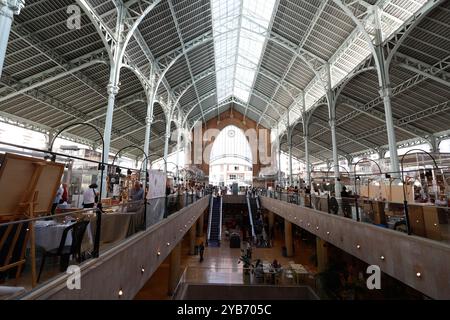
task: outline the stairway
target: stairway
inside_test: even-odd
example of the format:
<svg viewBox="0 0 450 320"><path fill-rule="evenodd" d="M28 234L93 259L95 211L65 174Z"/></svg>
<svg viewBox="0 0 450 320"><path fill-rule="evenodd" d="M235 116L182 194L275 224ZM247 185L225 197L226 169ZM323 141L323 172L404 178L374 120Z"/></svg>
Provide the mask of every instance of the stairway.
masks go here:
<svg viewBox="0 0 450 320"><path fill-rule="evenodd" d="M221 218L221 199L220 197L217 197L213 198L213 204L210 225L210 232L208 242L208 246L213 247L219 247L220 245L220 240Z"/></svg>

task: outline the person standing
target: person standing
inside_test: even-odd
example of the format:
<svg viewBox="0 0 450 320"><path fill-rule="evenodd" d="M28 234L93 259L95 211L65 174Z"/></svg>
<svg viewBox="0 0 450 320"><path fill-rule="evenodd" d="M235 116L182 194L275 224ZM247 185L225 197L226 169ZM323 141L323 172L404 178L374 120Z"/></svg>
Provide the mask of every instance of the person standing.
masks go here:
<svg viewBox="0 0 450 320"><path fill-rule="evenodd" d="M60 204L63 204L64 202L68 203L68 188L67 183L63 183L62 185L63 189L62 198L61 196Z"/></svg>
<svg viewBox="0 0 450 320"><path fill-rule="evenodd" d="M204 258L203 259L204 254L205 246L204 248L204 244L202 241L199 246L199 252L200 258L200 262L203 262Z"/></svg>
<svg viewBox="0 0 450 320"><path fill-rule="evenodd" d="M139 201L144 199L144 191L142 187L141 188L141 184L139 181L135 181L134 186L134 187L131 191L130 201Z"/></svg>
<svg viewBox="0 0 450 320"><path fill-rule="evenodd" d="M346 188L346 186L343 186L341 193L342 205L343 212L345 217L348 218L352 218L351 207L349 202L349 198L350 196Z"/></svg>
<svg viewBox="0 0 450 320"><path fill-rule="evenodd" d="M55 215L57 206L59 205L63 194L64 190L61 184L58 189L52 205L51 211L51 215Z"/></svg>
<svg viewBox="0 0 450 320"><path fill-rule="evenodd" d="M85 190L83 194L83 208L94 208L95 205L98 201L98 197L99 193L96 190L97 186L98 188L97 184L94 183L89 186L89 189Z"/></svg>

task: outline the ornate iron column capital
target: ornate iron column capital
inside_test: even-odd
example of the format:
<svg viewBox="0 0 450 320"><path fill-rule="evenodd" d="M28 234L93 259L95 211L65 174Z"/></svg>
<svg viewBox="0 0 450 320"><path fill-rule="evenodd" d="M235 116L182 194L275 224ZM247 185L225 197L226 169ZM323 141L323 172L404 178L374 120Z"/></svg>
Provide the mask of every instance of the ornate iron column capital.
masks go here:
<svg viewBox="0 0 450 320"><path fill-rule="evenodd" d="M8 17L12 18L12 14L17 15L19 15L21 10L22 10L25 5L25 0L0 0L0 14L4 15ZM9 10L7 11L3 10L6 6Z"/></svg>

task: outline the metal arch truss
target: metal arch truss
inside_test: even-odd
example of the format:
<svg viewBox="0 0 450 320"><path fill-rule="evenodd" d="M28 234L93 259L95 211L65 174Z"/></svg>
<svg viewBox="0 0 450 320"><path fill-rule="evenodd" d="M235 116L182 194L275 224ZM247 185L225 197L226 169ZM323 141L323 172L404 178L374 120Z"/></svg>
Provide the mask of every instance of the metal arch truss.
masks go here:
<svg viewBox="0 0 450 320"><path fill-rule="evenodd" d="M197 100L199 101L199 104L203 119L204 121L203 109L200 102L200 96L198 92L197 86L194 80L194 76L189 58L185 50L183 53L185 57L186 62L193 85L195 93L196 93ZM174 9L172 0L168 0L168 2L171 14L177 31L178 37L181 43L184 43L183 37L180 28L176 14L175 9ZM169 123L171 121L172 113L172 109L170 109Z"/></svg>
<svg viewBox="0 0 450 320"><path fill-rule="evenodd" d="M383 99L379 96L365 104L358 104L358 110L353 111L340 118L336 120L336 125L339 126L363 113L367 113L379 104L383 103ZM417 74L412 77L401 83L392 89L392 98L426 80L429 77L422 74ZM430 69L430 73L434 74L438 74L444 71L448 66L449 60L448 58L440 61L433 65ZM318 131L317 136L322 135L328 131L325 129ZM319 105L324 103L320 100L316 103L314 108L310 108L308 111L316 108ZM423 138L424 131L414 133L414 135L418 136ZM409 134L413 134L415 130L411 130ZM429 133L425 133L425 135L429 135ZM402 129L407 130L406 127Z"/></svg>
<svg viewBox="0 0 450 320"><path fill-rule="evenodd" d="M369 57L362 62L355 68L334 87L333 89L335 96L336 99L338 99L341 93L345 88L349 82L351 80L358 75L369 71L376 70L376 68L374 64L374 59L372 55L369 56Z"/></svg>
<svg viewBox="0 0 450 320"><path fill-rule="evenodd" d="M68 75L72 75L101 96L105 97L102 93L100 87L87 76L83 74L82 70L97 63L107 63L104 56L105 54L104 49L98 50L78 58L71 61L67 61L60 56L51 48L43 44L34 37L30 31L18 24L13 31L20 37L45 55L58 66L17 82L14 78L4 75L4 82L6 86L15 91L0 98L0 102L12 98L20 94L23 94L56 110L61 111L75 118L79 121L88 122L94 121L95 125L99 127L104 126L104 122L100 121L96 116L94 120L88 115L81 111L53 97L38 89L38 87L59 79ZM115 130L114 134L119 136L123 133L119 130ZM132 143L138 141L130 138L125 140ZM21 35L23 31L26 35Z"/></svg>
<svg viewBox="0 0 450 320"><path fill-rule="evenodd" d="M212 30L211 30L183 44L183 45L172 50L159 57L155 60L155 64L165 73L179 58L183 56L188 52L200 46L213 40L213 34Z"/></svg>
<svg viewBox="0 0 450 320"><path fill-rule="evenodd" d="M272 31L267 31L259 33L249 28L245 28L246 31L263 35L267 41L272 41L293 53L297 57L303 60L311 69L314 73L322 78L325 73L323 68L326 63L326 61L304 49L299 47L290 41ZM190 51L214 40L213 31L206 32L198 37L193 39L157 58L155 62L159 69L163 70L162 74L165 75L167 72L179 58L186 55ZM243 18L247 19L258 27L257 23L244 16ZM227 32L234 31L232 30L228 30ZM297 90L301 90L300 88L296 88ZM295 87L292 84L290 86Z"/></svg>
<svg viewBox="0 0 450 320"><path fill-rule="evenodd" d="M394 121L396 128L401 129L404 127L408 126L409 123L426 118L430 116L444 112L450 110L450 101L446 101L411 115L409 115ZM356 141L360 141L375 135L386 131L386 125L382 125L365 131L359 134L353 135L351 139L349 138L340 141L338 146L342 146L349 143ZM420 137L411 140L416 141L431 143L431 140L434 136L430 133L428 137ZM378 147L382 148L383 146Z"/></svg>
<svg viewBox="0 0 450 320"><path fill-rule="evenodd" d="M124 6L128 14L124 17L123 21L124 25L124 29L123 32L131 37L134 32L142 21L152 9L154 9L162 0L152 0L154 1L146 0L132 0L125 3L124 2Z"/></svg>
<svg viewBox="0 0 450 320"><path fill-rule="evenodd" d="M324 9L328 2L329 1L322 1L321 5L320 5L315 14L305 34L304 36L303 34L302 40L298 46L296 51L300 51L303 47L306 41L311 33ZM281 79L282 79L283 82L287 76L292 68L294 64L297 57L295 56L294 56L289 63L287 68L284 73ZM294 102L288 107L287 112L288 113L292 107L299 103L295 99ZM303 109L305 107L304 102L304 96L305 94L303 89L301 93L302 94L303 106L302 104ZM273 96L274 98L280 87L278 86ZM323 61L320 62L323 66L326 63Z"/></svg>
<svg viewBox="0 0 450 320"><path fill-rule="evenodd" d="M246 103L235 97L230 97L219 103L212 106L205 110L204 114L206 115L224 106L226 106L232 103L244 107L246 106ZM198 121L199 121L201 117L200 117L196 119L193 119L192 123L189 128L190 132L195 125ZM268 115L265 115L266 118L274 123L277 123L277 120ZM259 111L255 108L251 106L249 106L249 110L254 111L252 112L257 112ZM270 124L269 120L267 124Z"/></svg>
<svg viewBox="0 0 450 320"><path fill-rule="evenodd" d="M182 89L178 96L177 100L194 84L199 81L218 71L216 70L206 70L204 73L200 74L195 78L191 80L187 81L179 86L179 89ZM192 103L186 107L190 110L186 112L185 118L187 119L189 115L201 101L203 101L208 98L214 96L216 90L212 90L203 96L197 104ZM270 97L263 96L263 93L259 93L254 90L252 94L265 102L269 105L273 106L272 102L266 99ZM261 70L261 74L262 74L270 79L275 82L279 80L273 77L270 73L266 73L265 71ZM294 99L294 98L287 88L282 84L282 86L289 95ZM274 107L280 117L281 117L281 113ZM280 104L278 105L282 108L286 108Z"/></svg>
<svg viewBox="0 0 450 320"><path fill-rule="evenodd" d="M336 128L336 134L342 137L347 141L358 144L366 149L373 150L375 151L379 146L367 140L363 139L354 139L354 134L345 129L341 128ZM323 128L327 128L327 130L329 126L328 122L322 119L315 117L314 122L311 124L316 124L322 127ZM345 144L347 143L341 143L343 144L339 144L340 147Z"/></svg>
<svg viewBox="0 0 450 320"><path fill-rule="evenodd" d="M37 89L32 89L25 93L25 95L56 110L64 113L70 116L75 118L79 121L86 122L88 121L93 122L94 125L98 127L104 127L105 122L98 119L92 121L91 116L83 112L72 106L67 104L62 101L55 98ZM123 135L123 131L113 128L112 133L119 137ZM16 81L8 76L7 77L4 73L3 77L7 78L7 83L13 83ZM137 140L133 138L123 138L131 143L136 144ZM68 123L64 123L65 126Z"/></svg>
<svg viewBox="0 0 450 320"><path fill-rule="evenodd" d="M25 92L57 80L66 76L82 70L99 63L107 64L108 62L105 56L106 54L105 50L101 49L91 53L62 64L61 66L57 66L19 81L14 81L14 83L6 83L14 92L1 96L0 97L0 102L10 99ZM1 89L0 92L1 93L7 90ZM6 79L2 79L2 81Z"/></svg>
<svg viewBox="0 0 450 320"><path fill-rule="evenodd" d="M436 105L420 111L411 115L406 116L396 121L397 126L403 126L408 124L408 123L423 119L436 114L447 111L450 109L450 101L446 101Z"/></svg>
<svg viewBox="0 0 450 320"><path fill-rule="evenodd" d="M444 70L450 68L450 55L438 62L434 65L430 65L421 61L400 53L396 53L392 60L395 61L395 65L416 73L423 76L435 81L448 87L450 87L450 72Z"/></svg>
<svg viewBox="0 0 450 320"><path fill-rule="evenodd" d="M198 102L196 103L191 103L190 105L186 106L188 110L186 113L184 122L186 122L191 112L200 104L204 101L216 95L216 93L215 89L213 89L201 97L200 97ZM261 100L267 103L269 103L268 97L265 96L257 91L254 91L253 94L255 96ZM273 104L270 104L273 108L278 114L281 118L281 114L279 111L277 107L273 106ZM256 108L249 109L257 113L262 111L256 109ZM237 104L241 105L242 102L239 99L235 98L235 99L231 101L240 101ZM243 103L243 107L249 106L245 103ZM231 100L227 99L223 101L229 101ZM273 118L271 117L267 117L272 120ZM223 106L222 102L219 104ZM274 119L276 123L278 121Z"/></svg>
<svg viewBox="0 0 450 320"><path fill-rule="evenodd" d="M393 34L385 43L384 48L384 52L386 60L389 66L394 56L397 54L398 50L411 31L421 22L424 17L435 8L446 1L444 0L430 0L424 5L411 17L406 21L405 21L400 30Z"/></svg>
<svg viewBox="0 0 450 320"><path fill-rule="evenodd" d="M365 112L365 105L345 95L340 95L339 102L348 106L355 110L355 111L366 115L382 122L385 122L385 114L373 108L369 109ZM431 133L411 125L400 126L395 124L396 120L394 118L394 126L395 128L403 131L408 134L421 138L425 138L427 136L431 135Z"/></svg>
<svg viewBox="0 0 450 320"><path fill-rule="evenodd" d="M155 60L148 47L138 28L139 25L152 9L154 9L162 0L156 0L152 1L146 0L131 0L124 3L121 1L115 1L116 8L101 16L98 15L87 0L76 0L78 4L82 7L96 28L104 43L110 57L110 61L114 61L114 51L118 49L123 50L123 57L119 62L126 66L132 66L133 64L128 57L125 48L133 36L149 62L149 66L153 66ZM108 27L108 22L102 19L109 16L113 19L117 18L116 29L119 29L114 32ZM170 91L170 87L162 75L162 81L168 91ZM149 90L142 78L138 76L145 90ZM121 20L114 14L120 14L123 9ZM146 71L139 72L146 78ZM159 73L160 70L156 67L155 73ZM140 70L136 66L135 70ZM152 78L148 75L148 79Z"/></svg>
<svg viewBox="0 0 450 320"><path fill-rule="evenodd" d="M317 146L322 149L331 153L333 152L332 149L329 148L327 144L320 141L314 141L311 139L309 139L309 143L313 144ZM349 156L349 154L341 150L338 150L338 154L344 158ZM299 147L304 143L299 143L294 145L291 147L298 149L296 150L300 150ZM309 155L318 158L310 152L310 154Z"/></svg>
<svg viewBox="0 0 450 320"><path fill-rule="evenodd" d="M374 49L372 40L368 37L369 35L365 27L372 17L368 10L362 12L361 14L355 15L357 6L368 8L369 4L363 1L357 0L346 0L342 1L336 0L335 3L342 8L343 7L349 9L346 13L348 14L358 21L357 27L350 35L341 46L333 55L329 61L332 67L335 68L334 64L343 52L345 52L355 41L359 35L359 31L366 34L366 39L369 43L372 53L368 59L373 60L369 63L367 63L367 59L362 64L370 64L368 68L377 70L377 64L374 60ZM413 15L408 20L402 23L402 27L393 34L390 38L386 40L383 49L389 65L390 59L396 53L398 48L410 32L428 13L444 1L442 0L433 0L428 2L423 6ZM376 5L381 9L385 7L391 1L387 0L379 0ZM351 74L346 76L340 83L342 85L351 77L355 75L353 70ZM396 18L383 11L382 13L392 19ZM321 101L317 101L316 105L321 104ZM360 65L355 69L361 69L361 65ZM342 89L342 86L338 92L339 94Z"/></svg>
<svg viewBox="0 0 450 320"><path fill-rule="evenodd" d="M220 69L216 70L214 66L206 69L200 73L180 84L172 88L172 91L176 101L178 102L181 98L193 84L198 82L220 71ZM261 67L259 70L259 75L261 75L275 83L281 83L280 87L284 89L288 94L290 96L294 99L292 91L294 90L298 91L299 89L292 84L285 80L283 80L273 73L266 69Z"/></svg>
<svg viewBox="0 0 450 320"><path fill-rule="evenodd" d="M117 46L118 41L114 33L104 22L102 18L96 13L94 8L90 4L88 0L76 0L77 4L82 8L95 27L102 40L106 49L107 49L110 60L112 62L113 58L112 48Z"/></svg>
<svg viewBox="0 0 450 320"><path fill-rule="evenodd" d="M98 15L95 10L91 5L88 0L76 0L77 4L82 7L96 28L109 52L111 62L113 59L114 51L121 46L126 46L140 23L155 6L161 2L161 0L156 0L152 1L146 0L131 0L125 3L121 1L113 1L117 8L103 16ZM108 14L114 18L117 18L114 31L109 28L103 17L107 16ZM117 13L117 16L110 14L112 13Z"/></svg>
<svg viewBox="0 0 450 320"><path fill-rule="evenodd" d="M319 155L313 154L309 154L310 159L311 158L314 158L322 162L326 163L329 160L326 158L322 157ZM305 156L305 151L301 149L294 145L293 144L292 149L293 149L297 150L302 153L303 153L303 156ZM299 161L306 162L303 160L299 159Z"/></svg>

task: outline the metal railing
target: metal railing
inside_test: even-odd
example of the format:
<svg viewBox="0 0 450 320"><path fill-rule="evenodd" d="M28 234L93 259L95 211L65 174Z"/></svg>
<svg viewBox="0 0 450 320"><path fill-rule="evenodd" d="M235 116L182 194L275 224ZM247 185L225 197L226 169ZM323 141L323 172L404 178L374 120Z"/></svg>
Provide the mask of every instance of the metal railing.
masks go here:
<svg viewBox="0 0 450 320"><path fill-rule="evenodd" d="M222 237L221 239L222 235L222 222L223 216L222 218L223 214L222 212L223 208L223 197L220 197L220 211L219 228L219 242L220 244Z"/></svg>
<svg viewBox="0 0 450 320"><path fill-rule="evenodd" d="M208 222L207 237L207 241L209 241L210 240L211 230L212 215L214 202L214 196L211 195L210 200L210 206Z"/></svg>
<svg viewBox="0 0 450 320"><path fill-rule="evenodd" d="M64 180L68 185L68 200L62 205L58 205L54 215L49 212L40 212L39 216L29 217L24 215L13 221L4 219L0 225L0 238L8 241L0 241L0 280L3 286L16 287L17 283L21 283L27 291L65 272L62 267L66 265L65 259L60 259L60 269L58 269L57 260L49 260L44 264L41 258L47 253L60 247L64 233L67 237L65 243L70 246L76 237L72 237L73 231L69 227L79 222L84 221L88 222L83 235L80 251L73 254L70 263L81 265L91 259L97 258L99 254L113 250L129 237L141 232L150 226L160 223L168 216L194 203L209 193L199 193L197 197L187 193L177 193L152 199L133 201L127 201L126 197L113 197L106 199L99 199L97 207L80 209L84 186L84 175L100 177L100 165L107 164L92 159L17 145L9 143L0 142L6 147L0 149L9 153L24 155L33 159L40 159L65 164L66 174L71 170ZM136 180L144 182L144 178L141 170L114 165L115 168L122 168L125 172L132 171L136 174ZM3 253L12 252L18 253L18 257L4 259ZM42 267L41 279L37 280L41 263ZM76 159L76 166L68 167L69 161L72 165ZM121 180L123 175L117 175ZM78 180L80 185L74 185ZM97 254L94 248L99 248Z"/></svg>
<svg viewBox="0 0 450 320"><path fill-rule="evenodd" d="M297 195L297 201L289 201L296 198L295 194L287 192L275 192L268 190L260 192L260 194L277 200L287 202L302 207L316 210L333 215L333 206L339 205L339 214L345 217L361 223L368 223L402 232L407 233L406 220L404 214L404 203L366 198L358 197L342 197L339 202L333 201L334 197L329 197L328 195L320 196L312 194L307 194ZM410 210L411 230L412 235L418 236L445 243L450 243L450 208L446 206L418 203L409 203ZM358 215L356 210L357 206L359 208ZM309 206L304 205L309 202Z"/></svg>

